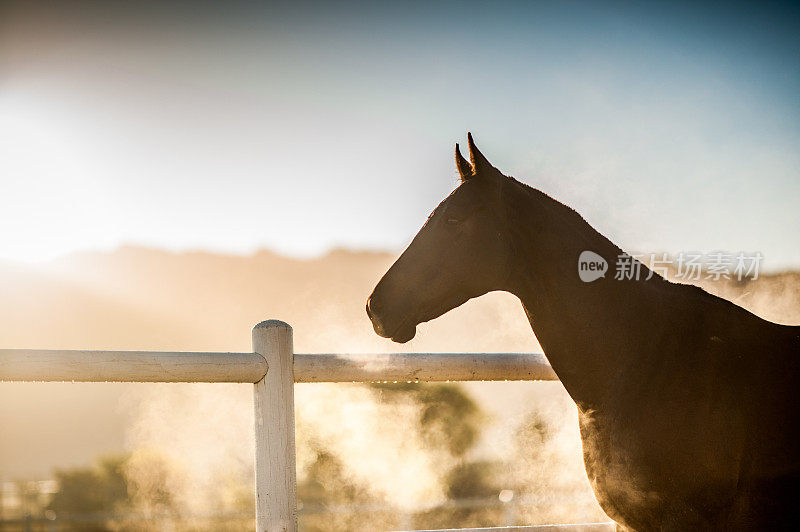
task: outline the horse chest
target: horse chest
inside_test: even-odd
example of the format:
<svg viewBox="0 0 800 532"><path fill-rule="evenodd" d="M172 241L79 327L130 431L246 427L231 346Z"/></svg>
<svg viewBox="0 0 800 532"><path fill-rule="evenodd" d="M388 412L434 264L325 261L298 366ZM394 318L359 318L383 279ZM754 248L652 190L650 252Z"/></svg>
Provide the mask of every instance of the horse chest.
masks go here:
<svg viewBox="0 0 800 532"><path fill-rule="evenodd" d="M645 509L658 505L662 497L658 492L647 488L648 482L636 457L631 455L625 446L613 445L614 435L607 426L602 424L602 419L591 412L580 412L581 423L580 428L586 472L598 502L606 513L617 522L632 525L636 521L636 516Z"/></svg>
<svg viewBox="0 0 800 532"><path fill-rule="evenodd" d="M621 419L601 413L580 411L580 425L586 471L599 503L610 517L635 529L660 528L665 518L678 519L680 515L685 515L686 523L698 523L697 507L712 508L720 506L735 489L737 461L731 459L723 437L714 442L704 440L712 431L692 431L692 423L679 424L653 417Z"/></svg>

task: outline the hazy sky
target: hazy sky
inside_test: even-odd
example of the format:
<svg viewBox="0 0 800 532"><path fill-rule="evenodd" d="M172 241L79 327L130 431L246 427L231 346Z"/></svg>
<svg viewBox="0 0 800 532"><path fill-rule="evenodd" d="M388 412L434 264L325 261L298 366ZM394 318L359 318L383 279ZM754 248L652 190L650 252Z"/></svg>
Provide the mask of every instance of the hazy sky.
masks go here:
<svg viewBox="0 0 800 532"><path fill-rule="evenodd" d="M243 253L264 247L295 255L317 254L333 246L401 250L456 181L451 149L470 129L486 155L500 169L576 208L599 230L629 251L762 251L767 267L800 267L800 11L777 4L697 6L669 3L593 2L398 4L393 6L350 3L233 4L63 3L3 3L0 15L0 257L35 261L79 249L108 249L126 243Z"/></svg>

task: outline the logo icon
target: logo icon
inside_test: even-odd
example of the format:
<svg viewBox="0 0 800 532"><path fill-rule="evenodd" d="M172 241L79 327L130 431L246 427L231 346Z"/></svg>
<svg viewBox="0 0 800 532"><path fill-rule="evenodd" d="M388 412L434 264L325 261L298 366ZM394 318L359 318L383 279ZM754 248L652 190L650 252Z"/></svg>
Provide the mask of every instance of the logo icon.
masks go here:
<svg viewBox="0 0 800 532"><path fill-rule="evenodd" d="M604 277L608 270L608 263L604 258L595 252L586 250L581 253L578 259L578 274L581 280L586 283L592 282L602 277Z"/></svg>

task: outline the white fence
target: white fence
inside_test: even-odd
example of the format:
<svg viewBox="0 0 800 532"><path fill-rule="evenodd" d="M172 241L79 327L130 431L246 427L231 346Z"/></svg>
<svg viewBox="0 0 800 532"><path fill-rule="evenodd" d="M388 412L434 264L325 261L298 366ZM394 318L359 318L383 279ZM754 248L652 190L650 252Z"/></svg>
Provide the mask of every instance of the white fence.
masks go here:
<svg viewBox="0 0 800 532"><path fill-rule="evenodd" d="M0 381L99 382L163 382L254 383L254 397L256 462L255 466L256 528L258 532L296 532L297 526L293 383L301 382L395 382L531 380L558 380L543 355L502 353L482 354L316 354L294 354L292 330L288 324L274 319L257 324L252 331L253 353L38 350L0 349ZM476 530L533 531L613 531L612 523L591 524L469 529Z"/></svg>

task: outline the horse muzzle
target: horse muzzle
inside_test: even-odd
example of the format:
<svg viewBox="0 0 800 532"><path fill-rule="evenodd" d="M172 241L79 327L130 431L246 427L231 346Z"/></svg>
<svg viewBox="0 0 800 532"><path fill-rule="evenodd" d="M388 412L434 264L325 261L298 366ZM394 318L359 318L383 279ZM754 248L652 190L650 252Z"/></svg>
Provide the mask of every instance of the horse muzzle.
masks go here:
<svg viewBox="0 0 800 532"><path fill-rule="evenodd" d="M366 305L366 312L372 323L374 330L379 336L390 339L398 343L405 343L413 339L416 333L416 325L411 323L409 320L405 320L394 326L387 324L387 318L384 306L379 298L373 293L368 299Z"/></svg>

